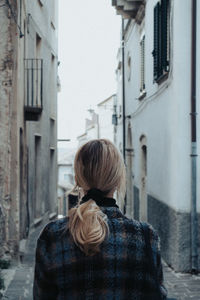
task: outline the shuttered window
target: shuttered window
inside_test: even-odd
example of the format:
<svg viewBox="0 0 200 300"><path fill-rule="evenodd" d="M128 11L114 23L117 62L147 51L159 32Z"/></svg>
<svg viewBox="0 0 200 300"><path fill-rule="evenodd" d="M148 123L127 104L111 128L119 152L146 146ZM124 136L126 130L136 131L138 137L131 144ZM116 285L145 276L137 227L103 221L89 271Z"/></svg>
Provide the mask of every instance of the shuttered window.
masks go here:
<svg viewBox="0 0 200 300"><path fill-rule="evenodd" d="M160 0L162 1L158 2L154 8L154 49L152 53L153 54L154 64L154 71L153 73L154 77L154 81L157 82L166 74L168 73L169 69L169 0Z"/></svg>
<svg viewBox="0 0 200 300"><path fill-rule="evenodd" d="M140 47L140 60L141 64L140 69L141 70L140 73L140 92L142 93L145 89L145 36L143 36L142 40L141 38Z"/></svg>

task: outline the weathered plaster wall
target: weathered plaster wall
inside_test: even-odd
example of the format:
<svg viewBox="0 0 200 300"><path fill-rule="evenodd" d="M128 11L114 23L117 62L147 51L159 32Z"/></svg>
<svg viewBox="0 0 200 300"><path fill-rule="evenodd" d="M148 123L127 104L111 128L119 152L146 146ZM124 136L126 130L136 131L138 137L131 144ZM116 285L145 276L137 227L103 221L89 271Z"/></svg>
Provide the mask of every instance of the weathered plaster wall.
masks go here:
<svg viewBox="0 0 200 300"><path fill-rule="evenodd" d="M192 2L185 0L185 5L181 7L178 0L170 1L170 70L168 78L158 84L153 81L153 60L152 53L154 46L153 10L158 0L146 0L145 17L141 25L136 24L134 20L130 21L125 37L125 79L126 121L126 140L128 136L128 131L131 127L133 147L133 166L132 173L134 177L132 190L134 198L129 197L127 208L133 207L133 216L138 219L142 208L141 202L142 189L145 181L146 195L147 220L158 230L161 237L161 243L164 259L177 270L189 271L191 259L190 222L191 200L191 118L190 114L191 88L191 22ZM145 81L146 97L139 101L140 89L140 43L141 37L145 32ZM199 103L200 88L197 84L197 187L197 209L200 213L200 189L199 178L200 174L199 153L200 141L199 120ZM142 154L141 139L142 135L146 138L147 156L147 174L144 182L142 176L142 165L141 160ZM199 32L200 28L200 6L198 2L197 7L197 83L199 82L200 72L199 64L200 56L198 51L200 44Z"/></svg>
<svg viewBox="0 0 200 300"><path fill-rule="evenodd" d="M39 1L10 1L11 6L16 18L14 19L9 8L5 5L0 7L0 256L7 252L14 254L18 253L19 241L27 237L30 225L32 224L37 216L42 216L47 212L56 212L57 167L57 124L56 120L57 116L57 4L52 0L42 7L39 5ZM44 64L43 99L44 103L43 112L39 121L33 122L26 121L24 118L24 105L25 101L24 92L25 75L24 70L24 58L44 58ZM35 137L41 136L41 147L38 160L38 177L35 176ZM36 50L36 32L42 39L42 45L40 54ZM36 183L39 191L37 201L35 201L35 191ZM24 37L20 38L18 29L15 20L20 27ZM27 18L30 13L30 19Z"/></svg>
<svg viewBox="0 0 200 300"><path fill-rule="evenodd" d="M1 248L2 252L9 251L12 253L16 251L18 246L19 234L19 192L18 179L19 175L18 154L18 133L17 100L15 87L17 59L16 55L17 49L16 25L13 21L10 11L7 6L2 6L0 9L0 26L1 30L0 39L0 116L0 194L1 216L1 230L3 239L1 241L4 247ZM16 5L15 1L10 1L11 5L16 9Z"/></svg>
<svg viewBox="0 0 200 300"><path fill-rule="evenodd" d="M57 52L57 5L54 1L44 2L43 6L39 5L39 2L34 3L30 0L27 3L26 13L28 17L28 21L26 33L25 54L25 58L36 58L43 59L43 110L38 122L27 122L28 156L29 156L28 173L29 182L28 183L28 197L30 217L30 222L33 223L34 219L39 218L46 212L52 213L57 211L57 197L56 193L57 189L57 107L57 65L58 61ZM41 38L41 44L39 49L36 49L36 34ZM40 140L38 148L38 154L36 155L35 149L37 140Z"/></svg>

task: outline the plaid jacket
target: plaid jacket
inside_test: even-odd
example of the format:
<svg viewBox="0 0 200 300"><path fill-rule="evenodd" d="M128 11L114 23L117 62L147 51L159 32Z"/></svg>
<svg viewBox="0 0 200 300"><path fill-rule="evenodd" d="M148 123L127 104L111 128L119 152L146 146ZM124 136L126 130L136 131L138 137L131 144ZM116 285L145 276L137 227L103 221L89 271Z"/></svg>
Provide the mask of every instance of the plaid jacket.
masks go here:
<svg viewBox="0 0 200 300"><path fill-rule="evenodd" d="M118 208L112 207L107 208L103 207L102 209L107 216L110 230L110 234L104 241L101 246L101 251L97 254L91 257L86 256L75 244L68 230L66 230L68 221L67 217L50 223L45 227L40 236L37 243L33 293L33 300L41 300L92 299L98 300L103 299L131 299L140 300L151 299L153 300L166 298L166 291L163 285L163 277L159 246L159 240L158 236L152 227L148 224L150 232L154 266L149 261L148 255L146 255L145 241L141 223L127 218L122 214ZM157 285L153 270L156 270L156 274L159 282L159 296L156 296L155 288Z"/></svg>

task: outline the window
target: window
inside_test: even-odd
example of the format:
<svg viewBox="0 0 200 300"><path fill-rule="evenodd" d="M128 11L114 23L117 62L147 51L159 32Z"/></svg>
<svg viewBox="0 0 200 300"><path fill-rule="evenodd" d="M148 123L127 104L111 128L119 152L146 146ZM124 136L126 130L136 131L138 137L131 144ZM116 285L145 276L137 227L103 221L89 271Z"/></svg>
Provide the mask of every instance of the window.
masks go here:
<svg viewBox="0 0 200 300"><path fill-rule="evenodd" d="M41 136L39 135L35 135L35 153L34 172L34 205L33 214L34 212L34 218L39 218L41 215L42 210L41 199L41 192L42 192L41 188L41 184L38 184L42 182L41 169L41 162L42 156L41 149Z"/></svg>
<svg viewBox="0 0 200 300"><path fill-rule="evenodd" d="M40 36L36 33L36 51L37 59L39 57L41 49L42 40Z"/></svg>
<svg viewBox="0 0 200 300"><path fill-rule="evenodd" d="M55 30L55 26L53 21L51 21L51 26L53 30Z"/></svg>
<svg viewBox="0 0 200 300"><path fill-rule="evenodd" d="M56 131L55 124L55 120L52 116L50 119L50 135L49 133L50 141L50 148L55 149L56 137Z"/></svg>
<svg viewBox="0 0 200 300"><path fill-rule="evenodd" d="M141 40L140 43L140 64L141 62L140 71L140 94L142 97L145 92L145 35L144 35Z"/></svg>
<svg viewBox="0 0 200 300"><path fill-rule="evenodd" d="M129 82L131 78L131 56L129 52L128 51L127 62L127 76Z"/></svg>
<svg viewBox="0 0 200 300"><path fill-rule="evenodd" d="M55 59L55 55L53 54L51 54L51 59L52 65L54 63Z"/></svg>
<svg viewBox="0 0 200 300"><path fill-rule="evenodd" d="M30 108L32 107L33 109L36 108L42 109L43 103L43 60L39 59L25 59L24 63L25 71L25 106Z"/></svg>
<svg viewBox="0 0 200 300"><path fill-rule="evenodd" d="M169 70L169 0L160 0L162 1L158 2L154 8L154 49L152 53L153 54L154 64L154 82L158 82L164 77L168 74Z"/></svg>

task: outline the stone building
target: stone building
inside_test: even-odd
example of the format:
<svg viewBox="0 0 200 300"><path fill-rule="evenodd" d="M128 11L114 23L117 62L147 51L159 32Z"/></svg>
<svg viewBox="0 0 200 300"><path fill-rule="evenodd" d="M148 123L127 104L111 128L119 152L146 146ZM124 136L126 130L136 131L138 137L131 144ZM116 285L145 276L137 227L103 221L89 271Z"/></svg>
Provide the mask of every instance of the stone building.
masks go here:
<svg viewBox="0 0 200 300"><path fill-rule="evenodd" d="M57 179L57 153L56 149L57 141L57 45L57 1L51 0L41 0L36 1L28 0L0 0L0 7L0 250L0 257L5 253L18 254L20 242L25 240L29 232L30 227L52 214L56 212L57 206L56 201Z"/></svg>
<svg viewBox="0 0 200 300"><path fill-rule="evenodd" d="M177 0L112 0L118 14L122 15L122 46L119 51L117 74L118 82L117 105L117 114L120 125L116 133L117 144L122 146L125 155L128 175L127 186L126 213L134 218L150 222L158 231L161 238L161 248L163 257L175 270L195 272L200 269L200 237L200 225L200 217L200 164L198 155L200 147L200 129L199 104L200 88L197 84L200 74L200 41L199 37L200 23L200 2L195 0L181 2ZM124 123L125 141L120 133ZM120 112L120 108L124 105L125 109Z"/></svg>

